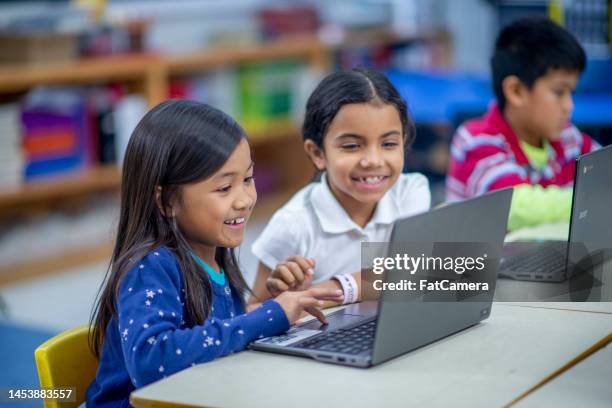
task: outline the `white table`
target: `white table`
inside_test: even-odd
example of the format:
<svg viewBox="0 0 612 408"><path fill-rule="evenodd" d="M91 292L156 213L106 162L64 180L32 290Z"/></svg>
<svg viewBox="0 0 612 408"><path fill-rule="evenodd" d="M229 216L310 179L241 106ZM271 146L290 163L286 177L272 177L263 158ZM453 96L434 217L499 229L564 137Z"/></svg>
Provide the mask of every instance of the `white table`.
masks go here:
<svg viewBox="0 0 612 408"><path fill-rule="evenodd" d="M605 313L582 312L496 304L489 319L476 326L373 368L363 369L330 365L301 358L249 351L223 358L213 362L192 367L132 393L131 402L136 407L201 406L278 407L346 406L355 407L399 406L457 407L499 407L509 402L612 331L612 315Z"/></svg>
<svg viewBox="0 0 612 408"><path fill-rule="evenodd" d="M541 386L534 392L530 393L518 401L515 407L526 408L533 408L545 406L553 406L557 408L570 408L582 406L593 408L609 408L612 404L612 388L609 383L612 376L612 333L598 344L594 348L601 347L585 357L580 361Z"/></svg>

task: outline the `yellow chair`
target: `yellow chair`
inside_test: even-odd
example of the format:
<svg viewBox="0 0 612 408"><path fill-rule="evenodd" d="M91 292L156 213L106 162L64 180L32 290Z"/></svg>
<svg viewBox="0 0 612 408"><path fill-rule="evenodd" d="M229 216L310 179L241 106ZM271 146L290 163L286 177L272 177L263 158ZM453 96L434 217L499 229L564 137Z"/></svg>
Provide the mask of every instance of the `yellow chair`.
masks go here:
<svg viewBox="0 0 612 408"><path fill-rule="evenodd" d="M44 408L60 408L77 407L84 402L86 389L95 377L99 362L90 349L88 343L88 336L89 326L82 326L61 333L45 342L35 350L35 357L41 388L76 387L76 402L59 402L55 400L45 400Z"/></svg>

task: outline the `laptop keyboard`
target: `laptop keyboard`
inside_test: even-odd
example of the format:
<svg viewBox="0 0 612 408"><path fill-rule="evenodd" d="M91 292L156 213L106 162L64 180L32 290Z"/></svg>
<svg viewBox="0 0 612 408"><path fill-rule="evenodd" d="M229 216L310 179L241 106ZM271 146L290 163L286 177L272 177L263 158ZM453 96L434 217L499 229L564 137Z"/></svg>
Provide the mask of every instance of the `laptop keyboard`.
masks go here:
<svg viewBox="0 0 612 408"><path fill-rule="evenodd" d="M372 349L376 325L376 321L374 320L349 329L341 329L312 338L300 343L297 347L301 348L312 349L356 355Z"/></svg>
<svg viewBox="0 0 612 408"><path fill-rule="evenodd" d="M506 276L519 277L523 274L527 276L535 274L549 275L558 272L563 272L566 266L566 253L567 243L563 242L550 242L536 245L526 251L508 258L503 259L500 265L500 274Z"/></svg>

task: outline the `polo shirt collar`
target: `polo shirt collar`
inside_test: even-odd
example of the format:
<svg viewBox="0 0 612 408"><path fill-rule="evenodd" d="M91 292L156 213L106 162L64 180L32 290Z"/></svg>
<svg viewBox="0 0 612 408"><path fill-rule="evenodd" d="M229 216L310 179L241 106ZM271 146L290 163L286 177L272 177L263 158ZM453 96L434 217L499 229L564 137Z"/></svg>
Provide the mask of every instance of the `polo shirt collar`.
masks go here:
<svg viewBox="0 0 612 408"><path fill-rule="evenodd" d="M521 145L519 137L514 131L501 112L497 103L492 103L489 110L485 116L485 120L490 124L499 129L511 147L511 149L519 165L528 165L533 168L538 168L533 166ZM556 156L563 157L564 155L564 149L560 140L549 141L549 154L552 154L553 161Z"/></svg>
<svg viewBox="0 0 612 408"><path fill-rule="evenodd" d="M364 229L354 222L332 193L327 181L326 173L322 173L321 180L314 188L311 197L311 202L323 230L328 233L342 233L354 230L361 231L374 224L392 224L399 215L399 209L392 201L392 191L395 185L388 191L385 194L377 204L375 211L372 218Z"/></svg>

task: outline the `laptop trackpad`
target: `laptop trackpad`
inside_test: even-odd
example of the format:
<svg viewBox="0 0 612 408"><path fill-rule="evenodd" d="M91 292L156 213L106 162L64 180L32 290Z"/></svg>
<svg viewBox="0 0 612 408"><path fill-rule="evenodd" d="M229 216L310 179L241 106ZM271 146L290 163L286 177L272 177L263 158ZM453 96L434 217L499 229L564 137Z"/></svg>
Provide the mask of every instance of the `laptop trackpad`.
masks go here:
<svg viewBox="0 0 612 408"><path fill-rule="evenodd" d="M346 308L327 315L328 325L324 325L316 319L314 319L306 323L291 328L286 334L257 340L255 343L264 344L269 344L279 346L288 346L299 342L313 336L329 331L344 328L356 323L364 321L364 316L360 315L350 314Z"/></svg>
<svg viewBox="0 0 612 408"><path fill-rule="evenodd" d="M346 310L341 310L330 314L326 317L329 323L328 325L323 325L319 320L315 319L303 324L298 326L300 330L301 329L305 329L325 331L335 330L341 328L346 327L353 324L364 320L364 317L360 315L349 314Z"/></svg>

